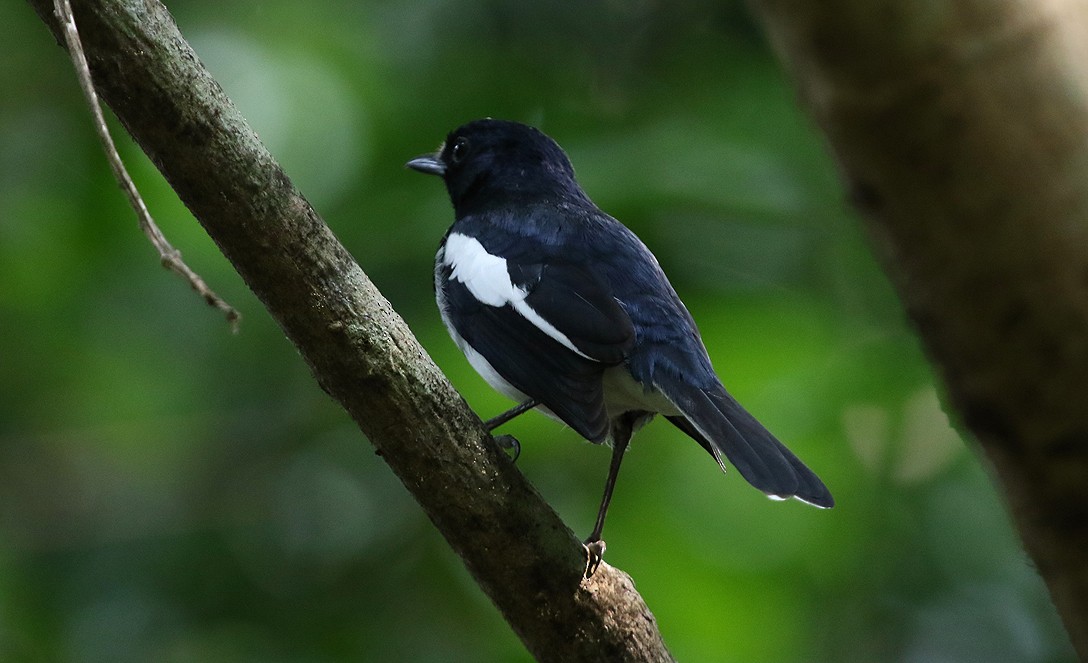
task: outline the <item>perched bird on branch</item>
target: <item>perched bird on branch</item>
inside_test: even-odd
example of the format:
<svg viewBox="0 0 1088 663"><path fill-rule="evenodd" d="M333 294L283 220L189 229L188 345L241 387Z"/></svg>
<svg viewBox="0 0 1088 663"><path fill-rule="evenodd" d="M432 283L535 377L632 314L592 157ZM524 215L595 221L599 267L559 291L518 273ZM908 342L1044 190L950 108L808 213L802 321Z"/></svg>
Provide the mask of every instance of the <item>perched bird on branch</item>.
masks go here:
<svg viewBox="0 0 1088 663"><path fill-rule="evenodd" d="M514 122L487 119L471 122L451 132L439 151L410 160L407 167L444 178L456 217L437 250L434 279L439 310L449 332L476 371L494 388L520 405L488 422L489 430L534 407L566 424L591 442L612 444L612 460L595 526L586 543L590 559L587 575L595 570L605 549L601 534L621 461L633 433L659 413L698 443L725 469L727 459L749 483L775 500L793 498L826 509L835 503L824 483L727 392L714 371L695 323L649 249L625 226L599 209L579 187L570 161L558 144L537 129Z"/></svg>

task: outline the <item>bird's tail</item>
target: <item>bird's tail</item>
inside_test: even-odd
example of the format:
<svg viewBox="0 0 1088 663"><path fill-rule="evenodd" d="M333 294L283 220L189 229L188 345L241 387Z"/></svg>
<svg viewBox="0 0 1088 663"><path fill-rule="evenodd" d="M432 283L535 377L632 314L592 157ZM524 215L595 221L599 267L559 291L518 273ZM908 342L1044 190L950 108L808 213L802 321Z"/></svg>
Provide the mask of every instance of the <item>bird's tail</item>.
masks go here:
<svg viewBox="0 0 1088 663"><path fill-rule="evenodd" d="M832 495L820 479L719 385L709 390L682 383L656 387L681 411L682 416L669 416L668 420L693 438L712 454L724 470L723 455L750 484L773 498L782 499L794 498L821 508L830 508L835 504Z"/></svg>

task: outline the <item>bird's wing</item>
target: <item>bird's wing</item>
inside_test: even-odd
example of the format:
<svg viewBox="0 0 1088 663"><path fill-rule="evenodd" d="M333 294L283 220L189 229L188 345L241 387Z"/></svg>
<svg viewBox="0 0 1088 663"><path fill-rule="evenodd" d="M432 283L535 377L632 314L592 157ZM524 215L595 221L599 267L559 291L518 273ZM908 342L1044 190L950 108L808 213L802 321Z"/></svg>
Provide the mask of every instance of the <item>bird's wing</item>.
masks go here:
<svg viewBox="0 0 1088 663"><path fill-rule="evenodd" d="M444 280L446 316L459 335L490 364L499 375L521 392L538 399L558 417L588 439L599 442L608 436L609 424L603 401L601 374L606 367L621 363L635 342L634 327L626 312L613 297L608 285L587 266L557 261L507 259L487 252L477 239L451 232L438 262L446 271Z"/></svg>
<svg viewBox="0 0 1088 663"><path fill-rule="evenodd" d="M525 292L524 298L514 309L569 349L587 358L608 365L614 365L623 361L634 345L635 335L633 324L627 313L616 300L607 284L587 266L571 263L548 262L522 263L507 261L507 267L513 286Z"/></svg>

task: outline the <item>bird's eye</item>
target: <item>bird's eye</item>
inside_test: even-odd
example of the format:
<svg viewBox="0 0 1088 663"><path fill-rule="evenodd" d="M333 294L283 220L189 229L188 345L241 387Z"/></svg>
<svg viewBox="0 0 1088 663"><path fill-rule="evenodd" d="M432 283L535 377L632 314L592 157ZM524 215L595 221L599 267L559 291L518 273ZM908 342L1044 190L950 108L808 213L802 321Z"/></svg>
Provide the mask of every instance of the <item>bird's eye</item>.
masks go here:
<svg viewBox="0 0 1088 663"><path fill-rule="evenodd" d="M464 137L458 137L452 147L450 155L452 163L455 164L461 162L468 152L469 146L469 141Z"/></svg>

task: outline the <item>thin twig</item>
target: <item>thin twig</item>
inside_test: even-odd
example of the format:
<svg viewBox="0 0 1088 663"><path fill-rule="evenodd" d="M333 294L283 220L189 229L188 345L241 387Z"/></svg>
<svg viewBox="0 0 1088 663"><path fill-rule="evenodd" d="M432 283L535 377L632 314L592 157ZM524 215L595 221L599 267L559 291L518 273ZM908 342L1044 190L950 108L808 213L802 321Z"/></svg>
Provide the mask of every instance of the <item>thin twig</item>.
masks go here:
<svg viewBox="0 0 1088 663"><path fill-rule="evenodd" d="M93 115L96 132L100 139L114 175L137 215L141 229L159 253L161 264L186 279L190 285L207 303L223 312L233 332L237 332L242 315L210 289L201 277L197 274L182 260L180 252L171 245L152 218L132 179L125 168L108 129L100 103L92 81L88 63L82 46L69 0L54 0L54 8L63 28L68 51L72 59L84 95Z"/></svg>

